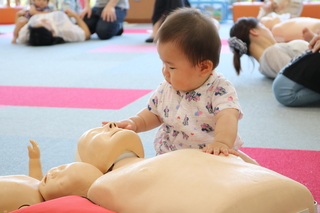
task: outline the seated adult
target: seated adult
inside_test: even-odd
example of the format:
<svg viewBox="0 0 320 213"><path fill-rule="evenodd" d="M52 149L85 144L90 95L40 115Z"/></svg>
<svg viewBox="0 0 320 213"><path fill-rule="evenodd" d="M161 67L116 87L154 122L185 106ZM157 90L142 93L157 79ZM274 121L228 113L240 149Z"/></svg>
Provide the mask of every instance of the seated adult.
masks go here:
<svg viewBox="0 0 320 213"><path fill-rule="evenodd" d="M123 34L123 22L127 14L127 10L129 9L129 4L128 0L96 0L93 9L90 5L90 0L85 0L85 6L83 10L80 14L81 18L82 18L89 28L91 33L92 34L96 33L99 38L104 40L112 38L114 36Z"/></svg>
<svg viewBox="0 0 320 213"><path fill-rule="evenodd" d="M230 29L230 37L228 41L230 47L234 55L233 60L234 66L237 73L239 76L241 69L241 64L240 57L245 54L249 56L254 58L260 65L259 69L260 73L270 78L275 78L279 72L284 66L290 62L290 60L306 51L308 48L308 42L301 40L294 40L290 42L284 43L277 43L270 30L263 25L259 23L258 19L251 17L240 18Z"/></svg>
<svg viewBox="0 0 320 213"><path fill-rule="evenodd" d="M59 44L67 42L77 42L84 41L90 38L90 32L87 26L78 14L68 9L67 8L64 12L60 11L56 11L49 13L43 14L39 14L32 16L27 24L20 30L18 38L19 43L27 43L33 46L39 46ZM75 24L68 18L71 17L75 18L78 24Z"/></svg>
<svg viewBox="0 0 320 213"><path fill-rule="evenodd" d="M308 42L311 40L315 33L317 33L320 28L320 19L305 17L298 17L294 18L284 19L280 16L272 14L272 15L264 17L259 21L270 29L274 37L277 42L287 42L298 39L306 40Z"/></svg>
<svg viewBox="0 0 320 213"><path fill-rule="evenodd" d="M305 53L298 57L287 65L278 75L274 81L272 87L275 98L282 104L286 106L293 107L320 106L320 68L318 65L320 59L320 55L319 51L320 47L320 36L315 36L310 42L309 46L310 52Z"/></svg>
<svg viewBox="0 0 320 213"><path fill-rule="evenodd" d="M76 162L59 166L51 169L47 172L45 176L42 175L42 171L40 159L40 151L36 142L31 140L30 141L32 145L28 147L29 151L29 176L23 175L1 176L0 179L0 198L1 196L0 205L0 212L8 212L27 206L69 195L86 196L89 188L94 181L99 177L103 175L98 169L90 164L81 162Z"/></svg>

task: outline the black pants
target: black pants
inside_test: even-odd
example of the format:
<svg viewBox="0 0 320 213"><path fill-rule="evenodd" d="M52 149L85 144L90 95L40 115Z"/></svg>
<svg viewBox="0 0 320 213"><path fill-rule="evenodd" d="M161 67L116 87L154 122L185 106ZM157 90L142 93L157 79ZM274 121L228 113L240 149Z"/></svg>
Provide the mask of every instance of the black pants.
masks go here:
<svg viewBox="0 0 320 213"><path fill-rule="evenodd" d="M189 4L188 0L156 0L155 2L154 9L152 17L152 23L154 24L162 17L164 17L165 18L169 13L178 8L185 7L190 7L190 2Z"/></svg>

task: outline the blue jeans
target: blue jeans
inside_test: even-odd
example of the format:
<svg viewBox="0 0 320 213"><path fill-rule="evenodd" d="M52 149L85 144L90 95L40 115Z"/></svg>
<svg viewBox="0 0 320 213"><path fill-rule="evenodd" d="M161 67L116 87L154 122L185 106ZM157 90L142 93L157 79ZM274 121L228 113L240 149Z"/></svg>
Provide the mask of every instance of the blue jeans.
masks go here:
<svg viewBox="0 0 320 213"><path fill-rule="evenodd" d="M295 82L283 75L283 74L279 73L275 79L272 86L273 91L274 95L277 100L277 101L286 106L293 107L314 106L320 106L320 93L318 93L303 86Z"/></svg>
<svg viewBox="0 0 320 213"><path fill-rule="evenodd" d="M94 7L92 9L92 14L90 18L84 17L84 21L87 25L91 33L91 34L96 33L100 39L109 39L117 34L122 28L122 24L127 14L127 10L116 7L115 10L117 19L115 20L117 21L111 22L103 21L101 17L101 14L104 8L100 8Z"/></svg>

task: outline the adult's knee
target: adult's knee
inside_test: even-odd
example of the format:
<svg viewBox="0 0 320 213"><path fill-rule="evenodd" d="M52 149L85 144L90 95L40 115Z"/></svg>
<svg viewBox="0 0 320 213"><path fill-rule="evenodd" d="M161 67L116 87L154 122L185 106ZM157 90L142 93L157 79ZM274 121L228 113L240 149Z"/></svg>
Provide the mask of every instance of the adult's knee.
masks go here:
<svg viewBox="0 0 320 213"><path fill-rule="evenodd" d="M274 81L272 87L273 93L276 100L283 105L286 106L290 107L295 106L296 95L295 94L292 89L284 86L281 82L282 81Z"/></svg>
<svg viewBox="0 0 320 213"><path fill-rule="evenodd" d="M110 38L114 36L114 34L106 31L96 30L96 33L99 39L104 40L110 39Z"/></svg>

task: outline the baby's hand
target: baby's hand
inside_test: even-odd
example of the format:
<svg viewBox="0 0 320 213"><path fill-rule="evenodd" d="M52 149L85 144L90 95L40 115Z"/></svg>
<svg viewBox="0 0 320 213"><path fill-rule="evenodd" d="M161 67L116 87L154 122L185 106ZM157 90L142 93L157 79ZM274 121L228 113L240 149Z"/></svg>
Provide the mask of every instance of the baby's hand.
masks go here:
<svg viewBox="0 0 320 213"><path fill-rule="evenodd" d="M37 143L33 140L29 140L32 145L32 148L29 144L28 147L27 147L28 149L29 159L40 159L40 149Z"/></svg>
<svg viewBox="0 0 320 213"><path fill-rule="evenodd" d="M237 156L239 156L239 153L233 149L230 149L228 146L221 142L212 142L212 143L205 145L207 146L202 149L203 152L211 154L218 155L221 153L222 153L226 156L230 155L228 154L233 154Z"/></svg>
<svg viewBox="0 0 320 213"><path fill-rule="evenodd" d="M117 124L118 128L126 129L134 131L136 130L136 127L133 121L127 120L121 120L123 121L115 122ZM109 123L109 121L104 121L106 122L102 122L102 126L103 126Z"/></svg>

